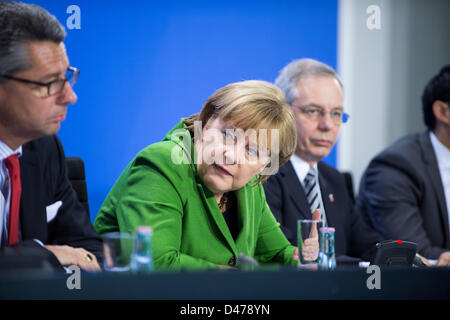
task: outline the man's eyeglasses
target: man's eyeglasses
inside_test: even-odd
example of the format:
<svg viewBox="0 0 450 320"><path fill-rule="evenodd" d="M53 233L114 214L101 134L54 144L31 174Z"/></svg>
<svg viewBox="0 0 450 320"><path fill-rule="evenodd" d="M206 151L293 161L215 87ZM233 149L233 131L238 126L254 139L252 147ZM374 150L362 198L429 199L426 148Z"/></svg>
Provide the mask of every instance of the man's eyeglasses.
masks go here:
<svg viewBox="0 0 450 320"><path fill-rule="evenodd" d="M292 106L296 109L300 111L309 119L313 121L316 121L324 117L327 112L327 111L322 108L314 106ZM328 112L330 116L330 118L335 124L346 123L348 120L350 116L346 113L340 110L332 110Z"/></svg>
<svg viewBox="0 0 450 320"><path fill-rule="evenodd" d="M18 81L24 83L32 84L38 86L35 90L34 90L39 97L44 98L55 95L62 92L67 81L72 88L76 84L80 71L73 67L68 67L64 79L57 79L46 83L19 78L8 75L0 75L1 79L2 78Z"/></svg>

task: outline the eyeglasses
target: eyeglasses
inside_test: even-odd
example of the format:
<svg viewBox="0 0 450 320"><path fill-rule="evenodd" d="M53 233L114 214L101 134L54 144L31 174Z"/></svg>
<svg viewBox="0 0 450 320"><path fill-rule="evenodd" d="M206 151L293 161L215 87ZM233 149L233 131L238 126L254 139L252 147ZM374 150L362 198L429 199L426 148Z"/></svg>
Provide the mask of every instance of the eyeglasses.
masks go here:
<svg viewBox="0 0 450 320"><path fill-rule="evenodd" d="M24 83L32 84L40 87L35 88L34 92L36 92L37 96L41 98L44 98L58 94L63 91L66 82L68 82L72 88L76 84L80 71L73 67L68 67L64 79L57 79L46 83L20 78L15 77L8 75L0 75L1 79L2 78L18 81Z"/></svg>
<svg viewBox="0 0 450 320"><path fill-rule="evenodd" d="M327 112L327 111L320 107L314 106L292 106L296 109L302 112L305 116L307 118L313 121L317 121L322 118L324 117ZM329 112L330 118L333 122L335 124L345 123L349 120L350 116L346 113L340 110L333 110Z"/></svg>

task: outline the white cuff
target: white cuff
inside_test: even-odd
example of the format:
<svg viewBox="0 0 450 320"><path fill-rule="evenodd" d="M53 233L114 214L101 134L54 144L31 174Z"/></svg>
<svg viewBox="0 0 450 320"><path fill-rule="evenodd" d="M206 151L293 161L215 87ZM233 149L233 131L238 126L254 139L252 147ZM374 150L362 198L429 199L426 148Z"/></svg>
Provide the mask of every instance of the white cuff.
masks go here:
<svg viewBox="0 0 450 320"><path fill-rule="evenodd" d="M45 246L42 241L41 241L38 239L33 239L34 241L43 247L45 247Z"/></svg>

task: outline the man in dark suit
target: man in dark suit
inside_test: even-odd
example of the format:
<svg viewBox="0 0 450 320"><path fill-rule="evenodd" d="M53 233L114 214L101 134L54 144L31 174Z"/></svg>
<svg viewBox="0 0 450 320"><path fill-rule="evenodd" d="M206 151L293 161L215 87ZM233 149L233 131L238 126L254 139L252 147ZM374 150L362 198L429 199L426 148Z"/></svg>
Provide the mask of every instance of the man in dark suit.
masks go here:
<svg viewBox="0 0 450 320"><path fill-rule="evenodd" d="M64 44L65 31L56 18L40 7L32 5L8 1L0 3L0 186L0 246L3 254L7 252L23 256L31 248L53 262L57 261L62 265L77 265L87 271L99 270L97 259L102 257L102 242L93 229L87 212L77 199L76 195L67 177L64 152L61 144L55 135L66 115L68 104L76 103L77 97L72 88L77 79L78 70L69 66Z"/></svg>
<svg viewBox="0 0 450 320"><path fill-rule="evenodd" d="M288 103L292 106L297 126L297 148L295 153L287 163L279 169L277 174L268 179L264 186L268 204L286 236L293 245L297 245L297 219L311 219L316 209L320 209L322 213L322 219L327 226L335 227L335 250L338 256L343 260L350 257L361 258L365 260L372 260L375 250L375 244L381 240L380 236L366 224L353 209L353 203L346 187L344 176L335 169L320 160L328 155L335 143L338 136L341 123L346 121L348 117L343 110L343 90L341 82L332 68L318 61L310 59L302 59L291 62L283 69L275 82L284 92Z"/></svg>
<svg viewBox="0 0 450 320"><path fill-rule="evenodd" d="M418 244L418 252L426 258L433 259L438 259L437 265L450 265L449 209L450 203L450 66L446 66L435 76L431 79L424 91L422 98L423 117L428 130L421 133L412 134L402 138L379 154L371 161L362 178L357 205L360 211L364 213L370 223L383 235L388 238L401 239L412 241Z"/></svg>

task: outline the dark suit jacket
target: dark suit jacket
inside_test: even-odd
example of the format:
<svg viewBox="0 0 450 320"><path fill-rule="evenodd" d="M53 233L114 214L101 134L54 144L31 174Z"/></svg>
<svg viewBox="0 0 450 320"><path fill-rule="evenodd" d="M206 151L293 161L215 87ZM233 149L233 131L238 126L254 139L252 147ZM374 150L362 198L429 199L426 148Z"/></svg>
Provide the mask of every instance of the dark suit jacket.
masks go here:
<svg viewBox="0 0 450 320"><path fill-rule="evenodd" d="M23 145L23 153L20 159L22 190L20 209L20 226L19 231L22 241L17 244L17 248L30 246L39 247L32 239L38 239L45 244L62 245L68 245L74 247L81 247L95 254L98 259L102 262L102 242L94 230L87 212L79 201L68 179L63 148L57 136L50 136L35 140ZM47 216L46 207L58 201L63 201L55 218L47 223Z"/></svg>
<svg viewBox="0 0 450 320"><path fill-rule="evenodd" d="M336 254L372 260L375 252L375 244L383 239L366 224L360 216L353 209L353 203L348 193L343 175L333 168L323 162L318 162L320 188L328 225L335 228L335 250ZM297 219L310 219L312 216L304 190L290 161L283 165L277 174L269 178L264 184L267 201L275 217L279 222L283 231L291 244L297 245Z"/></svg>
<svg viewBox="0 0 450 320"><path fill-rule="evenodd" d="M436 259L441 253L450 249L449 224L444 192L435 154L430 139L428 131L421 133L409 135L399 140L382 152L371 161L362 178L357 205L374 227L387 238L413 241L418 244L418 252L427 258Z"/></svg>

